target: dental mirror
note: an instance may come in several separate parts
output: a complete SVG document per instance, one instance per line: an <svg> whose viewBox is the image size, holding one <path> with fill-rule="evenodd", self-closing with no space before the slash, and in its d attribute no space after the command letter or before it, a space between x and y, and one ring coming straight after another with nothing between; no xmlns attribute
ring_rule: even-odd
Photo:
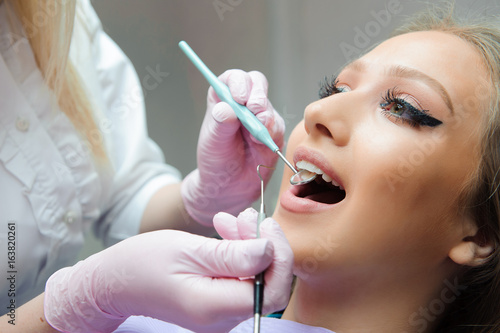
<svg viewBox="0 0 500 333"><path fill-rule="evenodd" d="M276 152L278 155L285 163L294 173L294 174L290 179L290 183L293 185L301 185L306 184L312 181L316 178L317 174L304 169L297 171L293 166L284 156L278 149Z"/></svg>
<svg viewBox="0 0 500 333"><path fill-rule="evenodd" d="M308 183L314 180L317 176L317 174L304 169L302 169L294 174L290 179L290 183L293 185L300 185Z"/></svg>

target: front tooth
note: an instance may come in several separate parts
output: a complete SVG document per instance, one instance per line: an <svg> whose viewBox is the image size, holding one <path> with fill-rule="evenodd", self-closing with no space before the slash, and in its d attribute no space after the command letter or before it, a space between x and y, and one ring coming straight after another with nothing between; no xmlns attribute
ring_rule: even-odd
<svg viewBox="0 0 500 333"><path fill-rule="evenodd" d="M318 174L323 174L324 172L316 166L313 164L309 162L301 160L296 163L297 168L301 169L305 169L311 172Z"/></svg>
<svg viewBox="0 0 500 333"><path fill-rule="evenodd" d="M331 177L325 174L322 174L322 177L325 182L332 182L333 180Z"/></svg>
<svg viewBox="0 0 500 333"><path fill-rule="evenodd" d="M309 162L302 160L301 160L296 163L296 167L299 169L304 169L311 172L311 173L315 173L321 175L322 175L323 180L326 182L331 182L334 186L339 187L340 190L344 190L344 189L339 183L329 176L324 173L323 171L313 164Z"/></svg>

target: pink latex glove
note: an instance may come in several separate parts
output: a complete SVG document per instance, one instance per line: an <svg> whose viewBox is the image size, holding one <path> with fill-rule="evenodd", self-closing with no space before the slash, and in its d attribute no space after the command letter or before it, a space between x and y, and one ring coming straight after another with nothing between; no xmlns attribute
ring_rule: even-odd
<svg viewBox="0 0 500 333"><path fill-rule="evenodd" d="M263 314L268 314L285 308L289 299L293 277L292 271L294 256L291 248L282 230L277 222L270 217L263 220L260 225L260 237L272 241L274 248L274 257L272 263L266 270L264 274L264 297ZM244 240L255 239L258 213L254 208L249 208L239 214L237 218L229 214L221 212L214 216L214 225L220 236L225 239L234 240Z"/></svg>
<svg viewBox="0 0 500 333"><path fill-rule="evenodd" d="M172 230L156 231L132 237L88 258L74 266L58 270L47 282L45 292L45 316L51 326L63 332L112 332L130 315L148 316L179 325L196 332L225 332L252 315L253 291L253 280L234 278L252 276L262 271L270 265L273 273L266 273L266 285L264 309L274 311L285 307L291 285L280 279L291 274L290 252L285 239L276 223L268 220L262 227L262 234L270 239L248 240L219 240ZM236 219L229 215L218 217L222 235L234 234Z"/></svg>
<svg viewBox="0 0 500 333"><path fill-rule="evenodd" d="M200 133L198 144L197 157L198 168L189 174L182 183L181 192L186 209L190 216L203 225L211 226L213 217L219 210L235 214L247 207L258 198L260 191L260 180L256 171L257 165L262 164L269 166L274 166L278 157L266 146L258 141L244 128L232 109L227 103L221 102L211 86L208 91L207 104L207 109ZM228 70L218 78L223 82L227 84L236 102L247 106L267 128L276 144L282 148L285 128L284 121L274 109L267 97L268 82L262 73L253 71L248 73L240 70ZM261 173L267 183L272 173L271 169L262 168Z"/></svg>

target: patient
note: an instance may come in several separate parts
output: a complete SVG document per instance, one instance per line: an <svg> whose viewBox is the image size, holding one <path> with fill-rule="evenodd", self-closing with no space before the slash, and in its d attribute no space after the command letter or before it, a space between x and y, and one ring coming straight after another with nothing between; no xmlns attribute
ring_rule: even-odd
<svg viewBox="0 0 500 333"><path fill-rule="evenodd" d="M296 282L290 302L281 319L263 318L261 332L335 332L339 333L466 332L500 332L499 203L500 134L499 127L500 31L483 24L459 26L448 17L439 18L436 13L426 13L400 29L396 34L341 70L339 74L320 88L320 99L306 107L303 121L295 128L289 140L286 156L298 166L323 175L314 184L295 186L289 185L290 171L285 169L278 203L273 217L281 226L294 252ZM215 216L215 224L229 226L236 223L241 230L255 224L256 213L248 210L236 218L224 213ZM238 325L232 332L252 332L253 319ZM156 322L162 332L186 332L168 324ZM227 238L249 237L228 230L221 235ZM135 325L132 320L125 323L122 332Z"/></svg>

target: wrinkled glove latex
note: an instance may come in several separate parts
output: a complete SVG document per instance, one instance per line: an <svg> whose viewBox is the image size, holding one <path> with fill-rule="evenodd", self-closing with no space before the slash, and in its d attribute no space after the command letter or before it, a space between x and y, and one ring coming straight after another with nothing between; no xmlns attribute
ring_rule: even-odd
<svg viewBox="0 0 500 333"><path fill-rule="evenodd" d="M221 102L211 86L208 91L207 104L207 109L200 133L198 143L197 158L198 168L192 172L183 180L181 191L186 209L190 216L203 225L211 226L213 216L220 211L236 214L256 200L260 192L260 180L256 171L257 165L274 166L278 157L266 146L258 141L244 128L232 109L227 103ZM228 86L236 102L247 106L267 128L276 144L282 148L285 128L284 121L274 109L267 97L268 82L262 73L256 71L247 73L240 70L228 70L218 78ZM260 169L266 184L272 173L270 169Z"/></svg>
<svg viewBox="0 0 500 333"><path fill-rule="evenodd" d="M112 332L130 315L148 316L179 325L196 332L225 332L252 315L253 295L253 279L235 278L252 276L269 267L265 274L264 310L270 312L285 308L290 290L293 255L279 226L271 219L265 220L261 226L262 239L247 239L255 236L255 214L246 212L241 219L227 214L218 214L215 219L218 230L222 235L233 240L219 240L178 231L166 230L142 234L125 240L70 267L59 270L47 282L45 292L45 316L51 326L63 332Z"/></svg>
<svg viewBox="0 0 500 333"><path fill-rule="evenodd" d="M263 314L267 314L284 309L288 303L293 277L292 271L294 256L291 248L282 230L277 222L270 217L263 220L260 225L260 237L272 241L274 249L274 255L272 263L266 270L264 276L264 297ZM218 213L214 218L214 225L220 236L229 240L246 240L255 239L258 213L254 208L248 208L236 217L226 213Z"/></svg>

